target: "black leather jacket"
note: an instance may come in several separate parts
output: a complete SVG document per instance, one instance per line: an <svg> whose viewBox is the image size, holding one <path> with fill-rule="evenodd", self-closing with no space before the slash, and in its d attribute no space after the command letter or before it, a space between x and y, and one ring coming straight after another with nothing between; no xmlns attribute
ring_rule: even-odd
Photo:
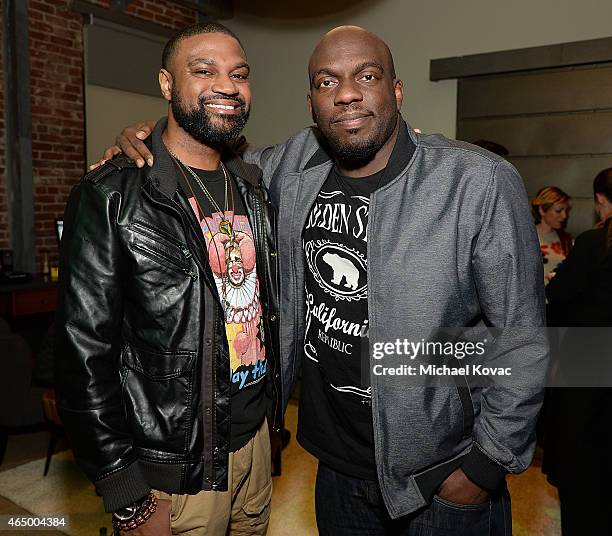
<svg viewBox="0 0 612 536"><path fill-rule="evenodd" d="M158 124L152 142L155 165L139 169L127 158L115 159L89 174L73 189L66 210L60 262L60 294L57 314L56 367L59 409L78 462L103 496L106 510L110 512L134 502L154 488L170 493L196 493L201 490L226 490L230 423L230 377L229 354L222 309L207 259L204 239L192 209L178 187L176 171L160 139L164 124ZM275 215L261 181L261 170L234 156L223 161L234 177L254 233L267 354L271 370L268 385L273 404L268 418L280 429L281 378L278 363L277 260L275 246Z"/></svg>

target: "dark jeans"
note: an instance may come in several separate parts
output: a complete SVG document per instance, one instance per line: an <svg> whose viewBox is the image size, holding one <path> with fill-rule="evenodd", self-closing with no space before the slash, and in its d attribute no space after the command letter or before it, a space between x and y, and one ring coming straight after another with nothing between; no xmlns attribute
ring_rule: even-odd
<svg viewBox="0 0 612 536"><path fill-rule="evenodd" d="M455 505L436 496L431 504L415 513L393 521L387 512L377 483L348 476L337 472L320 462L318 469L315 492L316 516L319 534L325 536L512 536L512 527L510 497L507 490L481 505Z"/></svg>

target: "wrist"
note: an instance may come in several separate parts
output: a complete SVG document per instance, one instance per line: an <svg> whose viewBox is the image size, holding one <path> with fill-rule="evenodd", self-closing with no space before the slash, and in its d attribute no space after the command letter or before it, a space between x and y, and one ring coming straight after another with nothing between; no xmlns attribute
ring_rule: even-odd
<svg viewBox="0 0 612 536"><path fill-rule="evenodd" d="M484 453L484 451L475 443L472 449L468 455L464 458L461 468L464 473L470 481L486 491L490 493L498 490L505 481L507 470Z"/></svg>
<svg viewBox="0 0 612 536"><path fill-rule="evenodd" d="M133 530L147 521L156 510L157 506L157 497L151 492L146 496L130 505L115 511L112 516L113 527L117 532Z"/></svg>

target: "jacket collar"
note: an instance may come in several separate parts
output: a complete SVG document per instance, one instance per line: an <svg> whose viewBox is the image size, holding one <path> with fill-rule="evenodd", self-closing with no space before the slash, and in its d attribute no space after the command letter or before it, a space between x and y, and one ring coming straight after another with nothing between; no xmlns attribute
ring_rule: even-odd
<svg viewBox="0 0 612 536"><path fill-rule="evenodd" d="M385 176L390 177L395 177L407 166L414 153L415 149L418 144L418 139L414 130L400 115L400 122L397 140L388 163L385 169ZM332 159L331 152L328 147L322 134L317 128L314 128L315 135L320 146L306 164L305 169L310 169Z"/></svg>
<svg viewBox="0 0 612 536"><path fill-rule="evenodd" d="M147 143L153 154L154 158L154 162L149 174L149 178L158 189L168 198L172 198L178 187L178 182L177 171L170 155L162 139L162 135L167 125L167 117L162 117L156 124L149 142ZM222 161L225 165L232 175L239 177L254 185L260 185L262 177L262 171L258 166L244 162L242 158L229 148L222 153Z"/></svg>

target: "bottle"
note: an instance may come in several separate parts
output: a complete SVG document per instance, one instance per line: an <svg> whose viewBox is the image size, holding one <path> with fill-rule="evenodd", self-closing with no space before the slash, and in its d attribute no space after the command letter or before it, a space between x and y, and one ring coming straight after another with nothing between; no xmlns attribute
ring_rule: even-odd
<svg viewBox="0 0 612 536"><path fill-rule="evenodd" d="M42 270L43 276L48 277L50 272L50 269L48 255L45 251L43 261L43 268Z"/></svg>

